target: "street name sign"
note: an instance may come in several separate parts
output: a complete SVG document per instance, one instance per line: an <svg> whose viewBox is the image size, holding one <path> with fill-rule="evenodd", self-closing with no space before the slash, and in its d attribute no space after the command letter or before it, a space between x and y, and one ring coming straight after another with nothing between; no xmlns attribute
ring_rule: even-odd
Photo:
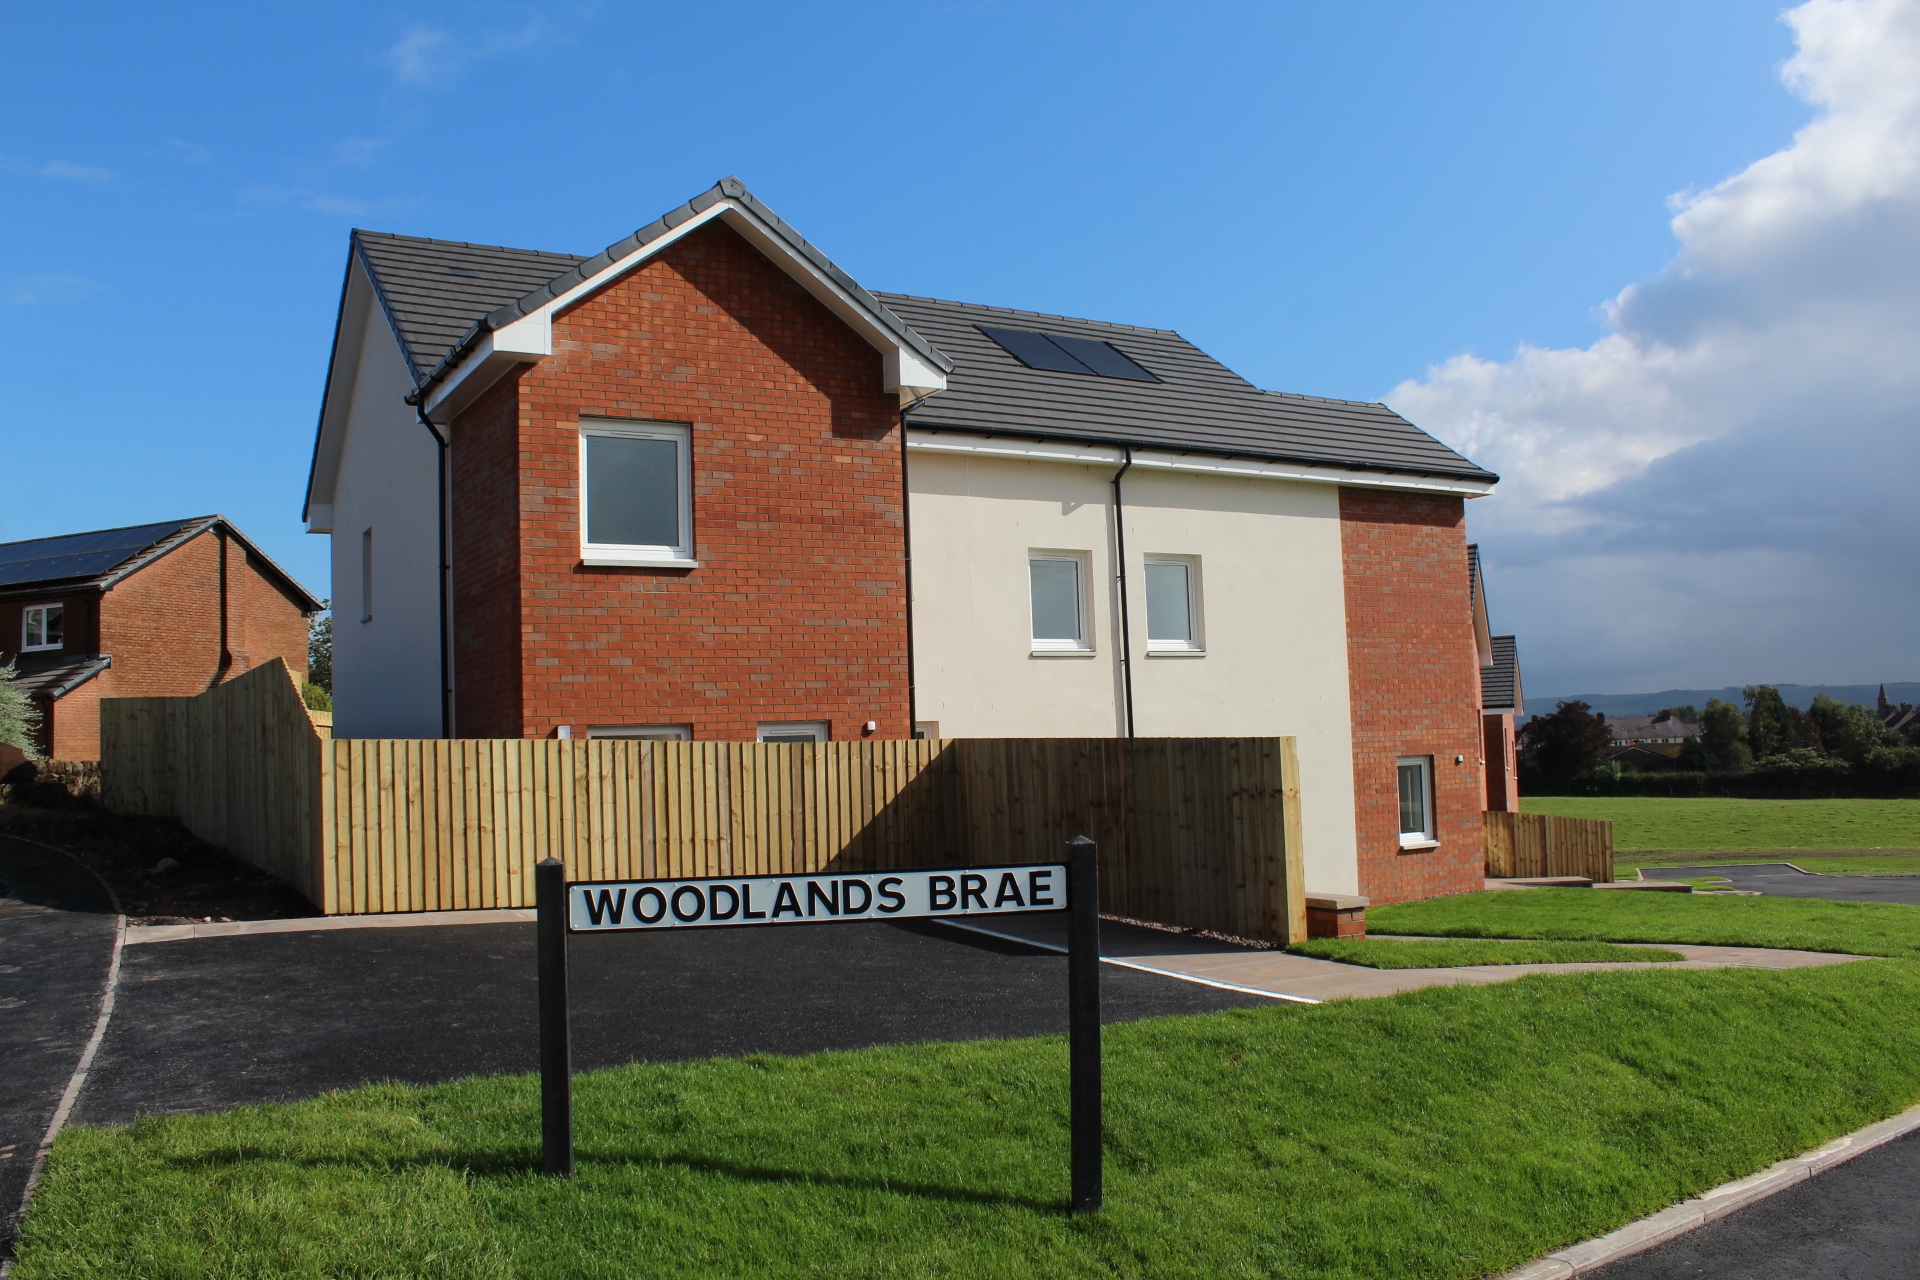
<svg viewBox="0 0 1920 1280"><path fill-rule="evenodd" d="M572 932L898 919L1067 910L1067 865L1026 865L845 874L716 878L568 884L567 925Z"/></svg>

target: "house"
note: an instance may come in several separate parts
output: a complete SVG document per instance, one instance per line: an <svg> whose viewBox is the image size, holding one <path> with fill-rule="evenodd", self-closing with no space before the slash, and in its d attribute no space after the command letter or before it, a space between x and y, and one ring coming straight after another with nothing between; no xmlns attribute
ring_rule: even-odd
<svg viewBox="0 0 1920 1280"><path fill-rule="evenodd" d="M922 736L1295 736L1309 887L1394 901L1478 886L1482 875L1481 695L1464 526L1464 502L1498 479L1381 405L1264 391L1169 331L866 290L732 178L600 253L586 257L356 231L352 236L304 511L310 531L333 539L335 733L342 737L630 737L794 741Z"/></svg>
<svg viewBox="0 0 1920 1280"><path fill-rule="evenodd" d="M1879 686L1875 714L1883 725L1898 733L1907 733L1920 723L1920 710L1908 703L1894 704L1888 699L1884 683Z"/></svg>
<svg viewBox="0 0 1920 1280"><path fill-rule="evenodd" d="M1643 747L1675 757L1686 743L1701 736L1700 727L1663 712L1655 715L1620 716L1610 717L1607 722L1613 748Z"/></svg>
<svg viewBox="0 0 1920 1280"><path fill-rule="evenodd" d="M1524 709L1515 636L1492 636L1478 544L1468 544L1467 553L1475 638L1480 667L1479 684L1481 707L1481 757L1485 775L1485 806L1488 811L1515 812L1520 811L1516 723Z"/></svg>
<svg viewBox="0 0 1920 1280"><path fill-rule="evenodd" d="M51 760L90 760L99 758L99 704L101 697L190 696L278 656L299 674L307 670L307 619L324 607L225 518L218 515L0 544L0 664L15 662L19 680L42 710L40 750Z"/></svg>

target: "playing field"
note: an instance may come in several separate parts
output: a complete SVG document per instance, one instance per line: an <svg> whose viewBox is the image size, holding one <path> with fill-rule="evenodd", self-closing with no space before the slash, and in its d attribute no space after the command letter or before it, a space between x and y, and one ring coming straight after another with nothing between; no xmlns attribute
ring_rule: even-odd
<svg viewBox="0 0 1920 1280"><path fill-rule="evenodd" d="M1830 799L1788 800L1640 797L1529 797L1521 801L1524 812L1613 821L1616 851L1726 851L1738 854L1800 850L1895 851L1920 852L1920 800Z"/></svg>

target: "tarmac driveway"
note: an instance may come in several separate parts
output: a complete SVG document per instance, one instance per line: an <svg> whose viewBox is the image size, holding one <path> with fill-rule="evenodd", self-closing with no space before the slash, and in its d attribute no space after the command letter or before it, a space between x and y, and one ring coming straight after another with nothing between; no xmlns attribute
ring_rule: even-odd
<svg viewBox="0 0 1920 1280"><path fill-rule="evenodd" d="M1804 873L1783 862L1734 866L1657 867L1657 879L1724 877L1734 889L1757 891L1767 895L1863 901L1920 904L1920 876L1896 875L1831 875Z"/></svg>
<svg viewBox="0 0 1920 1280"><path fill-rule="evenodd" d="M533 1070L536 1066L534 927L528 923L270 933L146 943L125 948L115 1015L74 1118L85 1123L123 1123L144 1114L205 1111L248 1102L291 1099L381 1079L428 1083L467 1076ZM1050 952L917 921L574 935L569 944L575 1069L762 1052L797 1054L891 1043L1060 1033L1066 1030L1066 960ZM1105 1021L1266 1005L1264 998L1108 966L1101 971Z"/></svg>
<svg viewBox="0 0 1920 1280"><path fill-rule="evenodd" d="M36 1150L97 1022L117 922L110 900L97 881L75 862L60 854L12 838L0 837L0 1060L5 1066L0 1072L0 1257L7 1253L14 1218Z"/></svg>

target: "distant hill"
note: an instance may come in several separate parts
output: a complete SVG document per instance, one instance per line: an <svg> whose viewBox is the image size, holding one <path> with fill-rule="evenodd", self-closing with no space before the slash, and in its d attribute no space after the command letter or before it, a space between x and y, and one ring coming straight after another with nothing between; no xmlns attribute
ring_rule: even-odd
<svg viewBox="0 0 1920 1280"><path fill-rule="evenodd" d="M1541 696L1525 691L1528 714L1549 714L1559 701L1584 701L1594 710L1609 716L1652 714L1670 706L1689 705L1703 709L1708 700L1716 698L1743 707L1741 686L1716 689L1678 689L1639 694L1568 694ZM1875 706L1880 685L1876 684L1840 685L1781 684L1776 686L1787 704L1804 710L1817 694L1824 692L1842 702ZM1894 703L1920 703L1920 682L1888 682L1885 687L1888 698Z"/></svg>

